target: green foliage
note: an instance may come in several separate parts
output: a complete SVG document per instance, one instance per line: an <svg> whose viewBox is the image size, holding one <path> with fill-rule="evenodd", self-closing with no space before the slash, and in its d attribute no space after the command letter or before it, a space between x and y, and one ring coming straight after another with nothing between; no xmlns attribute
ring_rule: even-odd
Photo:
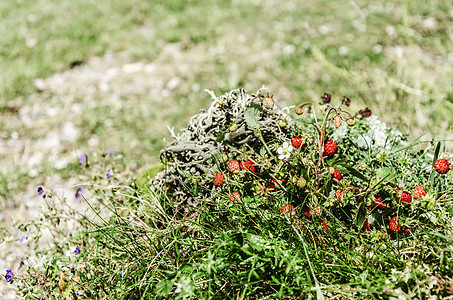
<svg viewBox="0 0 453 300"><path fill-rule="evenodd" d="M81 245L81 255L68 254L68 239L39 254L51 264L26 269L26 275L17 276L18 288L26 299L38 294L65 299L78 292L91 299L113 298L118 299L303 299L313 297L348 297L356 299L384 298L390 296L422 297L448 295L449 276L453 270L451 246L452 189L448 174L437 174L432 168L432 157L449 156L437 150L407 151L414 148L418 142L408 143L407 137L392 129L375 117L365 117L347 112L341 106L323 105L319 114L313 105L311 115L286 115L289 124L281 140L262 133L267 131L265 116L273 118L258 106L262 99L258 95L243 111L245 117L237 126L245 124L255 129L256 140L237 148L234 141L216 141L223 146L218 154L213 153L211 172L223 172L227 181L218 188L211 184L212 174L183 173L192 184L185 185L190 195L198 200L197 209L185 215L177 213L170 184L161 190L147 184L148 179L160 166L152 167L131 183L129 177L121 177L122 167L116 168L114 181L106 188L103 162L94 160L84 166L91 177L90 191L95 202L87 200L95 214L81 219L82 234L69 240L72 245ZM427 195L406 203L401 200L402 192L411 191L420 184L426 187ZM216 157L229 152L244 164L240 172L230 172L226 165L227 160ZM338 115L344 118L357 117L356 125L334 127L331 120ZM339 150L333 155L324 155L327 140L335 140ZM303 137L305 144L291 148L291 136ZM57 213L55 204L49 202L48 218ZM436 189L428 188L429 178L434 178ZM166 161L166 169L174 167L178 162ZM72 264L70 272L61 265ZM49 192L44 199L56 199ZM335 169L341 173L341 178L336 177ZM166 170L156 175L168 174Z"/></svg>

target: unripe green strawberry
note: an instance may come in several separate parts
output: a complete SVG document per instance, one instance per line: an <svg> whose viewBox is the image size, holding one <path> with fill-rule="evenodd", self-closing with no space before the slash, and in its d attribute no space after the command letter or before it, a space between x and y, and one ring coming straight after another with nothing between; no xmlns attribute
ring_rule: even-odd
<svg viewBox="0 0 453 300"><path fill-rule="evenodd" d="M232 122L228 128L229 131L231 132L235 132L238 128L237 124L234 122L233 123Z"/></svg>
<svg viewBox="0 0 453 300"><path fill-rule="evenodd" d="M304 188L306 186L306 182L305 178L301 176L301 177L294 176L292 179L294 185L295 185L300 188Z"/></svg>
<svg viewBox="0 0 453 300"><path fill-rule="evenodd" d="M216 186L221 186L225 181L225 177L222 173L218 172L217 172L213 181L213 184Z"/></svg>
<svg viewBox="0 0 453 300"><path fill-rule="evenodd" d="M288 122L286 120L280 119L278 125L282 128L286 127L288 124Z"/></svg>
<svg viewBox="0 0 453 300"><path fill-rule="evenodd" d="M348 118L346 121L346 123L350 126L354 126L356 123L356 119L352 117L353 118Z"/></svg>
<svg viewBox="0 0 453 300"><path fill-rule="evenodd" d="M274 100L272 97L267 97L263 99L262 102L263 107L269 109L273 109L275 101Z"/></svg>

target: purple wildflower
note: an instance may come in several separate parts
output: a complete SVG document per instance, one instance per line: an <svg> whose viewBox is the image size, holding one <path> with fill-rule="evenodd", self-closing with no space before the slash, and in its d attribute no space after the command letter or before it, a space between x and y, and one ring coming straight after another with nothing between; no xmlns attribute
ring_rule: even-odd
<svg viewBox="0 0 453 300"><path fill-rule="evenodd" d="M45 192L44 191L42 187L38 187L37 190L38 194L41 195Z"/></svg>
<svg viewBox="0 0 453 300"><path fill-rule="evenodd" d="M24 264L23 260L22 262L21 260L18 270L20 270Z"/></svg>
<svg viewBox="0 0 453 300"><path fill-rule="evenodd" d="M15 276L12 271L12 269L8 269L6 270L5 279L7 283L10 283L15 277Z"/></svg>
<svg viewBox="0 0 453 300"><path fill-rule="evenodd" d="M79 161L81 164L85 164L87 160L87 155L85 152L83 155L79 157Z"/></svg>
<svg viewBox="0 0 453 300"><path fill-rule="evenodd" d="M74 253L78 254L82 253L81 252L78 245L77 245L74 251Z"/></svg>
<svg viewBox="0 0 453 300"><path fill-rule="evenodd" d="M79 291L75 293L77 294L75 295L79 296L79 297L83 295L83 292L82 291Z"/></svg>
<svg viewBox="0 0 453 300"><path fill-rule="evenodd" d="M69 265L66 267L71 271L72 271L72 267L73 266Z"/></svg>
<svg viewBox="0 0 453 300"><path fill-rule="evenodd" d="M82 188L78 187L80 188L77 188L75 195L76 198L79 199L82 197L83 192L84 192Z"/></svg>
<svg viewBox="0 0 453 300"><path fill-rule="evenodd" d="M27 232L19 239L20 244L21 243L25 240L26 236L29 236L30 234L31 233Z"/></svg>
<svg viewBox="0 0 453 300"><path fill-rule="evenodd" d="M110 168L109 170L108 168L108 171L106 175L106 179L109 179L110 178L112 173Z"/></svg>
<svg viewBox="0 0 453 300"><path fill-rule="evenodd" d="M109 151L104 155L108 156L113 154L119 151L115 150L112 150L110 151Z"/></svg>

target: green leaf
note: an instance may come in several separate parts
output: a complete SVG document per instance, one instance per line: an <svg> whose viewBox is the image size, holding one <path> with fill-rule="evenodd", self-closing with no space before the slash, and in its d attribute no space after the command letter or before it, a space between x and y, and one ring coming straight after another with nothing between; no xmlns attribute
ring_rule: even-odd
<svg viewBox="0 0 453 300"><path fill-rule="evenodd" d="M256 130L260 128L260 123L259 125L258 119L262 111L262 110L261 106L257 105L253 105L245 110L244 115L245 121L249 129Z"/></svg>
<svg viewBox="0 0 453 300"><path fill-rule="evenodd" d="M442 142L438 141L436 146L432 163L432 167L434 171L434 165L438 158L441 147L441 143ZM429 179L431 189L432 188L433 188L435 183L435 179L434 172L431 172Z"/></svg>
<svg viewBox="0 0 453 300"><path fill-rule="evenodd" d="M362 226L365 220L367 211L366 207L366 203L364 202L362 202L357 211L355 218L356 223L359 228Z"/></svg>
<svg viewBox="0 0 453 300"><path fill-rule="evenodd" d="M350 172L350 174L364 181L368 181L368 178L359 171L352 167L346 164L340 164L344 167Z"/></svg>
<svg viewBox="0 0 453 300"><path fill-rule="evenodd" d="M390 180L394 178L395 176L395 175L390 168L386 167L384 167L376 170L376 176L380 178L390 179Z"/></svg>
<svg viewBox="0 0 453 300"><path fill-rule="evenodd" d="M225 139L226 132L224 131L223 131L219 133L216 138L216 142L220 143L221 142Z"/></svg>
<svg viewBox="0 0 453 300"><path fill-rule="evenodd" d="M250 246L254 249L259 251L266 248L270 248L269 247L267 240L260 236L251 234L246 234L246 237L248 241Z"/></svg>
<svg viewBox="0 0 453 300"><path fill-rule="evenodd" d="M161 163L157 163L152 165L138 175L136 181L136 185L139 186L143 186L147 184L150 180L150 179L154 178L157 174L165 169L165 166Z"/></svg>
<svg viewBox="0 0 453 300"><path fill-rule="evenodd" d="M169 280L170 279L166 279L161 281L156 285L156 293L160 296L166 297L167 296L171 293L175 279Z"/></svg>
<svg viewBox="0 0 453 300"><path fill-rule="evenodd" d="M441 143L442 142L438 141L436 146L433 159L432 166L434 169L434 165L438 158L441 147Z"/></svg>

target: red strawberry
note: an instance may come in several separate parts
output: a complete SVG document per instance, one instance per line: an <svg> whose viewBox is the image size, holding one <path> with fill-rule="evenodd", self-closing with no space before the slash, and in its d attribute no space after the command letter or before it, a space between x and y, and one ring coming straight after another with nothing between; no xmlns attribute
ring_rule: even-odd
<svg viewBox="0 0 453 300"><path fill-rule="evenodd" d="M394 217L390 220L389 228L390 230L391 231L395 233L401 230L401 227L398 221L396 216Z"/></svg>
<svg viewBox="0 0 453 300"><path fill-rule="evenodd" d="M342 175L340 171L338 169L334 168L334 171L333 176L336 180L340 181L342 179Z"/></svg>
<svg viewBox="0 0 453 300"><path fill-rule="evenodd" d="M410 201L411 203L412 197L410 193L406 191L403 191L402 195L401 196L401 201L405 206L409 206Z"/></svg>
<svg viewBox="0 0 453 300"><path fill-rule="evenodd" d="M361 229L364 231L370 231L370 223L365 219Z"/></svg>
<svg viewBox="0 0 453 300"><path fill-rule="evenodd" d="M450 169L449 162L445 159L439 159L435 162L434 167L434 168L438 173L443 174L447 173Z"/></svg>
<svg viewBox="0 0 453 300"><path fill-rule="evenodd" d="M427 194L423 186L418 186L413 190L412 194L414 198L415 199L419 199L426 195Z"/></svg>
<svg viewBox="0 0 453 300"><path fill-rule="evenodd" d="M337 129L338 128L341 126L342 122L342 118L338 115L336 116L335 116L333 120L334 121L334 125Z"/></svg>
<svg viewBox="0 0 453 300"><path fill-rule="evenodd" d="M323 222L322 220L322 225L323 229L322 227L323 231L324 231L328 233L330 232L330 226L331 224L326 218Z"/></svg>
<svg viewBox="0 0 453 300"><path fill-rule="evenodd" d="M291 138L291 142L293 147L296 148L303 147L305 144L304 140L299 136L295 136Z"/></svg>
<svg viewBox="0 0 453 300"><path fill-rule="evenodd" d="M278 180L280 181L279 183L276 179L272 179L271 182L270 186L269 187L271 190L276 191L280 189L281 185L284 181L284 179Z"/></svg>
<svg viewBox="0 0 453 300"><path fill-rule="evenodd" d="M231 160L227 163L227 167L230 172L234 173L238 173L240 170L239 162L236 160L233 159Z"/></svg>
<svg viewBox="0 0 453 300"><path fill-rule="evenodd" d="M241 200L241 197L239 193L237 192L232 192L230 195L230 202L239 201Z"/></svg>
<svg viewBox="0 0 453 300"><path fill-rule="evenodd" d="M337 145L334 141L330 140L327 140L324 145L324 155L327 156L332 156L336 153L337 149Z"/></svg>
<svg viewBox="0 0 453 300"><path fill-rule="evenodd" d="M213 181L213 184L216 186L221 186L225 181L225 177L222 173L218 172L217 172Z"/></svg>
<svg viewBox="0 0 453 300"><path fill-rule="evenodd" d="M385 210L387 207L387 206L384 202L383 198L376 195L375 194L375 199L373 205L375 207L376 207L381 210Z"/></svg>
<svg viewBox="0 0 453 300"><path fill-rule="evenodd" d="M254 172L256 171L256 167L254 166L254 162L252 160L248 159L248 160L244 162L243 160L240 164L240 169L243 170L248 170Z"/></svg>
<svg viewBox="0 0 453 300"><path fill-rule="evenodd" d="M285 205L284 205L280 211L283 214L288 213L288 217L290 217L296 215L296 212L293 205L287 204Z"/></svg>

